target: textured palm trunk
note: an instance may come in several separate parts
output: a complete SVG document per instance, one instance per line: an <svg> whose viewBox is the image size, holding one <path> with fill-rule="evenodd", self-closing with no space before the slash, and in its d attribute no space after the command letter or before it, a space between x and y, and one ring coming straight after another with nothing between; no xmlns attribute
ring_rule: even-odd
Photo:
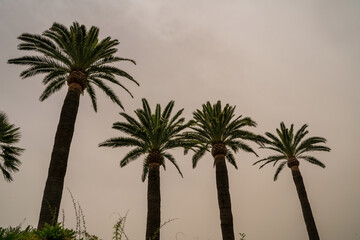
<svg viewBox="0 0 360 240"><path fill-rule="evenodd" d="M67 167L68 157L74 130L74 127L77 115L81 90L81 86L77 83L73 83L69 85L69 88L63 104L55 137L55 140L51 157L50 164L48 171L48 175L42 201L38 226L38 229L44 228L45 223L53 225L57 222L62 195L65 175Z"/></svg>
<svg viewBox="0 0 360 240"><path fill-rule="evenodd" d="M212 154L215 160L216 174L216 181L218 198L218 202L220 211L220 215L222 235L222 240L234 240L233 219L231 207L231 200L229 191L229 187L228 174L225 160L226 150L225 146L217 144L212 147Z"/></svg>
<svg viewBox="0 0 360 240"><path fill-rule="evenodd" d="M161 220L160 211L161 202L160 189L160 184L159 163L149 163L148 187L147 197L148 203L147 201L148 206L147 219L146 236L146 240L160 240L160 224Z"/></svg>
<svg viewBox="0 0 360 240"><path fill-rule="evenodd" d="M318 233L314 218L312 212L311 208L307 195L305 187L302 176L298 167L299 163L297 159L293 158L288 160L288 165L291 170L294 182L297 190L298 196L300 201L303 214L309 238L309 240L318 240L320 239Z"/></svg>

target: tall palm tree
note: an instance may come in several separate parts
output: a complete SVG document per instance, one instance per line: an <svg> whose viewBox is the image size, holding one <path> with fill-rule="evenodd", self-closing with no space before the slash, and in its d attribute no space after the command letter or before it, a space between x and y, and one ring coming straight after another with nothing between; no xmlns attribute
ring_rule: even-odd
<svg viewBox="0 0 360 240"><path fill-rule="evenodd" d="M261 148L269 149L278 153L255 162L254 164L262 163L260 168L272 162L274 167L278 163L280 163L274 175L274 180L275 182L286 163L291 170L293 178L301 205L304 218L308 234L310 240L318 240L319 236L306 191L302 176L299 169L299 159L301 159L321 167L325 168L324 164L316 158L312 156L306 155L308 152L319 151L325 151L329 152L330 148L320 144L326 143L326 139L321 137L316 137L304 138L308 133L307 129L308 125L304 124L294 135L294 126L292 123L290 129L287 128L283 122L281 122L280 129L276 129L278 137L268 132L264 133L267 137L264 137L263 145Z"/></svg>
<svg viewBox="0 0 360 240"><path fill-rule="evenodd" d="M98 145L102 147L134 147L131 151L127 153L120 163L120 166L123 167L145 154L146 156L143 161L143 165L142 182L148 175L147 209L148 207L147 217L146 240L152 239L156 240L160 239L160 178L159 169L161 165L165 169L165 159L169 160L177 169L181 176L183 176L172 154L169 153L168 150L180 147L185 147L187 143L180 132L193 123L191 121L185 124L185 119L180 117L184 109L179 110L172 118L171 113L174 106L174 101L170 101L162 112L159 104L156 105L155 113L152 112L146 99L142 99L143 109L137 109L135 113L138 120L125 113L120 113L121 116L125 118L126 122L115 122L112 128L130 136L126 137L121 137L111 138Z"/></svg>
<svg viewBox="0 0 360 240"><path fill-rule="evenodd" d="M231 208L231 202L229 190L229 184L226 163L225 159L237 169L234 154L240 150L247 152L253 153L257 156L253 149L242 140L258 142L258 136L246 130L241 129L246 126L255 127L256 123L249 117L242 118L242 116L236 117L234 113L235 108L228 104L222 109L220 100L216 104L212 105L208 102L202 105L202 110L196 110L193 114L195 125L191 127L192 131L189 131L184 134L190 143L193 151L192 162L193 168L197 167L198 160L203 157L207 151L211 152L214 159L214 164L216 168L216 181L222 233L223 240L234 240L233 220Z"/></svg>
<svg viewBox="0 0 360 240"><path fill-rule="evenodd" d="M13 146L20 140L20 132L18 126L16 129L15 125L9 123L7 116L4 112L0 112L0 156L1 160L0 164L0 168L4 177L6 181L10 182L14 180L13 179L11 174L18 171L21 164L21 162L18 158L25 149Z"/></svg>
<svg viewBox="0 0 360 240"><path fill-rule="evenodd" d="M114 102L123 108L122 104L111 88L104 81L118 85L131 95L131 93L115 77L120 76L138 84L131 76L124 71L116 67L108 64L120 61L135 61L114 56L117 51L115 47L119 44L118 40L114 40L108 37L100 41L98 38L99 29L93 26L88 31L85 26L74 22L70 29L59 23L54 23L50 29L45 31L41 35L25 33L18 37L22 42L18 45L18 49L23 50L31 50L41 54L39 55L22 57L8 60L8 63L13 64L28 65L29 67L19 75L23 78L27 78L42 73L46 74L43 80L43 84L47 86L40 97L40 101L47 99L50 95L59 90L67 83L68 89L61 112L51 157L47 180L42 201L38 228L42 228L46 223L53 224L57 221L62 194L69 153L79 104L80 95L85 90L90 96L94 110L97 111L96 96L94 86L99 87Z"/></svg>

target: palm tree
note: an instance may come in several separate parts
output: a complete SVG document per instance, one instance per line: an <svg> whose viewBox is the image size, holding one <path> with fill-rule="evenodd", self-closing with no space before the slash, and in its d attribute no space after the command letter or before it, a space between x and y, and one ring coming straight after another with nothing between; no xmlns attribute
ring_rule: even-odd
<svg viewBox="0 0 360 240"><path fill-rule="evenodd" d="M321 137L312 137L304 139L304 138L308 133L307 129L308 125L304 124L294 135L294 126L292 123L290 129L287 128L283 122L281 122L280 129L276 129L278 137L268 132L264 134L268 137L263 140L264 145L260 148L270 149L278 153L255 162L254 164L262 163L260 168L272 162L274 167L278 163L280 163L274 175L274 180L275 182L286 163L291 170L293 178L301 205L304 218L308 234L310 240L318 240L319 237L315 222L307 195L302 176L299 169L299 159L301 159L321 167L325 169L325 165L316 158L305 154L309 152L318 151L325 151L329 152L331 149L321 144L326 142L326 139Z"/></svg>
<svg viewBox="0 0 360 240"><path fill-rule="evenodd" d="M122 108L123 107L119 99L111 89L104 81L118 85L131 95L131 94L116 78L116 76L124 77L138 84L131 76L122 70L108 64L120 61L135 61L114 56L117 51L115 47L119 44L118 40L114 40L108 37L100 41L98 38L99 30L97 27L92 27L88 31L84 25L80 25L75 22L69 29L63 25L55 22L50 29L45 31L41 35L25 33L17 37L23 42L18 45L18 49L23 50L32 50L41 54L34 56L26 56L9 60L8 63L13 64L28 65L29 67L19 75L23 78L27 78L42 73L46 74L43 80L43 84L47 86L40 97L40 101L47 99L50 95L59 90L67 83L68 89L62 108L58 125L51 157L47 180L42 201L38 228L42 228L46 223L53 224L57 221L62 194L70 147L73 135L75 122L79 104L80 95L85 90L90 96L94 110L97 111L96 96L94 88L96 86L103 90L108 97Z"/></svg>
<svg viewBox="0 0 360 240"><path fill-rule="evenodd" d="M146 235L146 240L152 239L156 240L160 239L160 180L159 169L162 165L165 171L165 159L169 160L177 169L181 176L183 176L172 154L167 151L179 147L185 147L187 143L180 132L193 123L191 121L185 124L185 118L179 118L183 111L183 109L177 112L174 116L170 118L172 110L174 106L174 101L170 101L162 112L159 104L156 105L155 113L152 113L148 103L146 99L142 99L143 109L137 109L135 113L138 120L125 113L120 113L121 116L125 118L126 122L114 122L113 128L130 136L122 137L111 138L99 144L100 147L134 147L131 151L127 153L120 163L121 168L125 166L129 163L137 159L146 153L143 164L142 182L148 177L148 187L147 198L148 204Z"/></svg>
<svg viewBox="0 0 360 240"><path fill-rule="evenodd" d="M223 240L234 240L233 220L231 208L231 202L229 190L228 174L225 159L237 169L234 154L240 150L247 152L253 153L257 156L253 149L242 140L258 142L258 136L248 131L241 129L246 126L255 127L256 123L249 117L242 118L241 116L235 118L234 110L236 109L228 104L222 109L220 100L216 104L212 105L208 102L202 105L202 110L196 110L193 114L195 125L191 127L192 131L185 132L185 135L189 142L194 153L192 157L192 164L195 169L199 159L203 157L206 152L211 150L211 153L214 158L214 164L216 168L216 178L218 201L220 212L221 227Z"/></svg>
<svg viewBox="0 0 360 240"><path fill-rule="evenodd" d="M23 148L16 147L12 145L20 141L20 133L19 128L16 128L15 125L9 123L8 119L5 113L0 112L0 158L1 156L0 168L6 181L10 182L14 180L13 179L11 174L18 171L21 164L21 162L18 158L24 150Z"/></svg>

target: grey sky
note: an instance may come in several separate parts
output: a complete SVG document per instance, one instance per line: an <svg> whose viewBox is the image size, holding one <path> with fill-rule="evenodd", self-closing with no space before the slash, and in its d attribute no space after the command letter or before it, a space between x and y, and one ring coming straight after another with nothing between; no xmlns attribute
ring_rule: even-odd
<svg viewBox="0 0 360 240"><path fill-rule="evenodd" d="M310 135L325 137L333 152L314 154L328 166L324 169L305 163L300 165L310 201L321 238L327 240L360 239L360 194L359 181L360 103L360 1L221 1L114 1L86 1L0 0L0 109L8 114L9 120L21 128L22 138L19 146L27 149L21 158L23 165L10 184L0 179L0 226L18 225L26 218L24 225L36 226L55 132L66 90L64 89L42 103L37 100L44 89L40 76L22 81L19 76L24 67L7 65L6 60L26 54L15 49L19 42L16 38L23 32L40 33L49 28L55 21L69 26L74 20L89 27L94 25L100 28L101 37L109 36L120 40L118 56L131 58L137 61L137 67L125 62L120 67L133 75L140 83L140 88L127 81L122 82L135 94L133 99L115 86L128 114L141 105L141 98L146 97L153 107L157 102L163 105L174 99L176 109L185 108L185 117L190 120L192 112L208 100L236 105L236 113L253 118L259 125L253 132L274 131L281 121L299 127L305 123L309 124ZM127 150L98 148L98 143L119 134L110 128L113 122L120 120L119 108L98 91L98 113L93 112L89 97L85 95L81 100L65 183L81 206L85 214L88 231L104 239L110 239L117 212L123 215L129 210L126 231L131 240L143 239L145 234L147 182L141 183L141 160L120 169L119 162ZM236 155L239 171L228 166L235 232L246 232L248 240L302 240L308 238L295 188L289 169L284 169L277 182L272 181L275 169L269 166L259 170L251 164L258 159L251 154L241 153ZM179 149L173 153L184 174L183 180L172 166L161 172L162 221L177 218L162 229L162 239L175 239L176 232L182 232L178 240L192 239L217 240L221 238L219 213L216 196L215 175L210 154L200 161L196 169L191 169L191 155L184 156ZM75 228L75 218L69 193L65 189L61 205L65 212L65 226ZM267 152L258 149L259 157L265 157Z"/></svg>

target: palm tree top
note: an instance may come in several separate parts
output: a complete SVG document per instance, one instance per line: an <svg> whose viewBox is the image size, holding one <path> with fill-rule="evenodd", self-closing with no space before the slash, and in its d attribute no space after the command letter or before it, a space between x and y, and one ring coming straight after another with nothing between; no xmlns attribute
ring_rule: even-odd
<svg viewBox="0 0 360 240"><path fill-rule="evenodd" d="M236 106L231 106L227 103L223 109L220 102L222 101L217 101L217 103L212 105L209 101L207 103L202 105L202 110L198 109L193 113L194 120L199 124L191 128L194 130L202 130L206 139L209 144L223 143L226 144L231 141L234 137L234 133L245 133L238 129L245 126L256 127L256 122L252 120L248 117L242 118L242 115L241 115L234 119L235 115L234 113Z"/></svg>
<svg viewBox="0 0 360 240"><path fill-rule="evenodd" d="M222 144L231 149L227 149L226 157L231 164L236 168L237 168L233 153L236 153L240 150L253 153L257 156L254 150L242 140L252 141L257 142L261 140L257 135L246 130L242 130L243 127L256 127L257 123L250 118L241 116L235 117L234 110L235 112L235 106L231 106L227 103L223 109L220 100L216 104L212 104L208 101L207 103L202 105L202 109L197 109L193 114L195 124L190 127L191 131L186 132L184 136L188 139L190 147L195 153L192 159L193 167L196 167L198 160L216 144ZM189 151L188 147L185 152Z"/></svg>
<svg viewBox="0 0 360 240"><path fill-rule="evenodd" d="M5 113L0 111L0 142L3 144L12 144L17 143L20 139L21 135L19 131L19 128L16 128L14 124L10 124L7 116Z"/></svg>
<svg viewBox="0 0 360 240"><path fill-rule="evenodd" d="M113 124L113 128L129 136L125 137L118 137L109 139L99 144L100 147L134 147L121 161L120 166L125 167L128 163L137 159L142 155L147 154L143 163L143 173L142 180L144 181L148 172L149 162L154 157L161 160L158 164L166 168L164 158L168 160L176 167L182 177L182 174L172 154L167 151L179 147L185 147L187 143L180 132L192 124L192 122L185 123L185 118L180 117L184 109L179 110L175 115L171 117L171 113L174 106L174 101L169 102L162 112L160 104L156 105L155 113L153 113L146 99L142 99L142 109L138 109L134 111L137 119L123 112L119 113L127 121L123 122L116 122Z"/></svg>
<svg viewBox="0 0 360 240"><path fill-rule="evenodd" d="M13 64L25 65L30 66L19 75L24 79L39 74L46 74L43 80L43 84L47 86L40 97L40 101L47 99L50 95L59 90L65 85L67 80L69 85L69 76L78 72L78 76L83 77L81 85L83 91L86 89L91 99L95 111L97 111L96 96L94 86L96 86L103 90L110 98L114 102L123 108L122 104L116 95L103 81L110 82L121 87L132 96L129 90L121 83L116 78L116 76L124 77L133 82L139 85L135 79L123 70L108 64L123 61L129 61L135 64L134 60L113 56L117 51L118 40L107 37L102 40L98 39L99 29L93 25L89 30L75 21L69 29L65 26L55 22L50 29L44 31L41 35L24 33L17 38L22 41L18 46L18 50L34 51L41 54L34 56L25 56L8 60L8 63Z"/></svg>
<svg viewBox="0 0 360 240"><path fill-rule="evenodd" d="M20 133L19 128L14 125L15 124L10 124L6 115L4 112L0 112L0 158L3 160L0 163L0 168L5 180L9 182L13 180L11 173L18 171L21 164L20 160L18 158L24 150L24 149L18 147L12 146L18 142L19 142L21 134Z"/></svg>
<svg viewBox="0 0 360 240"><path fill-rule="evenodd" d="M278 168L275 173L274 180L277 180L278 175L288 161L294 158L298 159L302 159L306 161L321 167L325 168L324 164L316 158L305 154L309 152L320 151L324 151L328 152L331 150L328 146L321 145L326 143L326 139L322 137L316 137L304 138L309 133L307 129L309 125L305 124L295 133L293 124L292 123L289 129L285 126L284 122L280 122L280 128L276 129L277 136L269 132L265 133L266 137L263 137L263 145L259 148L269 149L277 152L277 155L273 155L262 159L254 163L253 165L260 163L262 163L260 168L272 162L274 167L279 161L281 162Z"/></svg>

